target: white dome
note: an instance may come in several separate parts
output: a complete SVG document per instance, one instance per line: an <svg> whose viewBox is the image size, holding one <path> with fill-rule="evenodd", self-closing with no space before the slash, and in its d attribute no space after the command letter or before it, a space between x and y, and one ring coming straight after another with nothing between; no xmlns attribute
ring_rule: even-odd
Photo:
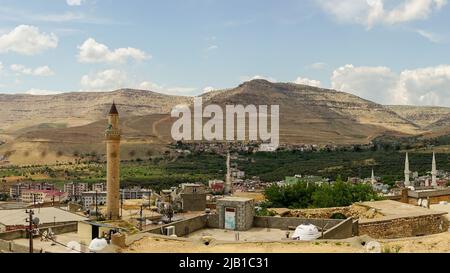
<svg viewBox="0 0 450 273"><path fill-rule="evenodd" d="M297 227L292 237L294 240L309 241L315 240L321 236L321 234L316 226L311 224L307 224L309 225L301 225Z"/></svg>
<svg viewBox="0 0 450 273"><path fill-rule="evenodd" d="M97 239L92 240L89 246L89 250L96 252L100 251L105 248L108 244L106 240L104 239L99 239L95 238Z"/></svg>

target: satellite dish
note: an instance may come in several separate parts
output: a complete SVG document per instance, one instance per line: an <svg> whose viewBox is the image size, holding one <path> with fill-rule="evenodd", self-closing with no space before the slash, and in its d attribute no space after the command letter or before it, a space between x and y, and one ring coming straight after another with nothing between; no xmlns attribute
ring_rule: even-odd
<svg viewBox="0 0 450 273"><path fill-rule="evenodd" d="M34 218L33 219L33 224L37 226L38 224L39 226L40 220L38 217L36 217Z"/></svg>
<svg viewBox="0 0 450 273"><path fill-rule="evenodd" d="M80 243L79 243L75 241L72 241L67 244L67 248L72 252L70 253L80 253L81 251L81 247Z"/></svg>
<svg viewBox="0 0 450 273"><path fill-rule="evenodd" d="M102 250L109 245L105 239L99 239L97 238L92 240L89 246L89 250L91 250L93 252L98 252Z"/></svg>

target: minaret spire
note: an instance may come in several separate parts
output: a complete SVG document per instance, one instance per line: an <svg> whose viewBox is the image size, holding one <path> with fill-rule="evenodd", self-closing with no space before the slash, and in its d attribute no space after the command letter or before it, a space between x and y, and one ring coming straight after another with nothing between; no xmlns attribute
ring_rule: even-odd
<svg viewBox="0 0 450 273"><path fill-rule="evenodd" d="M231 194L232 188L231 168L231 158L229 150L227 154L226 167L227 169L226 178L224 190L224 194L226 195Z"/></svg>
<svg viewBox="0 0 450 273"><path fill-rule="evenodd" d="M375 183L377 182L375 176L373 168L372 170L371 179L371 183L373 184L377 184Z"/></svg>
<svg viewBox="0 0 450 273"><path fill-rule="evenodd" d="M437 187L437 170L436 163L435 152L433 152L432 167L431 176L432 174L432 182L431 186L436 187Z"/></svg>
<svg viewBox="0 0 450 273"><path fill-rule="evenodd" d="M406 152L405 165L404 176L405 174L405 183L404 181L405 187L411 186L410 179L410 174L411 174L409 166L409 161L408 152Z"/></svg>
<svg viewBox="0 0 450 273"><path fill-rule="evenodd" d="M108 126L105 132L105 139L107 147L107 213L106 217L110 220L116 220L120 218L120 171L120 144L121 134L119 126L119 114L116 106L114 102L113 102L108 115Z"/></svg>

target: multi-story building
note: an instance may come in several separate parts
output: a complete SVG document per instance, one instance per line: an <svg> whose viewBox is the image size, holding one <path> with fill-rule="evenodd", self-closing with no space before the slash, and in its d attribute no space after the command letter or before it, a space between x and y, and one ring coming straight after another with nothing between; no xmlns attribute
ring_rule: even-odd
<svg viewBox="0 0 450 273"><path fill-rule="evenodd" d="M100 192L106 191L106 184L104 183L96 183L92 185L91 190L91 191L95 191Z"/></svg>
<svg viewBox="0 0 450 273"><path fill-rule="evenodd" d="M64 184L64 192L68 194L68 196L69 200L73 201L77 201L81 200L81 196L83 192L85 192L89 190L89 187L87 183L83 183L71 182L72 183L68 183Z"/></svg>
<svg viewBox="0 0 450 273"><path fill-rule="evenodd" d="M23 191L28 190L38 190L53 191L55 190L55 186L54 184L44 183L19 183L12 185L9 190L10 194L9 192L10 198L11 198L15 200L19 200L21 197Z"/></svg>
<svg viewBox="0 0 450 273"><path fill-rule="evenodd" d="M130 188L122 189L120 190L121 194L121 198L124 200L137 199L148 199L152 193L152 191L148 189L142 189L138 187L133 187L135 188Z"/></svg>
<svg viewBox="0 0 450 273"><path fill-rule="evenodd" d="M89 208L93 207L97 204L98 206L102 206L106 204L107 196L107 192L105 191L100 192L92 191L82 192L81 200L84 208Z"/></svg>
<svg viewBox="0 0 450 273"><path fill-rule="evenodd" d="M181 207L183 211L204 211L206 207L206 196L205 185L199 184L182 184L182 187L180 195L181 199Z"/></svg>
<svg viewBox="0 0 450 273"><path fill-rule="evenodd" d="M33 190L23 190L20 197L20 201L26 203L41 204L55 202L59 202L57 203L63 202L67 200L67 193L61 192L62 191L50 190L35 190L31 189Z"/></svg>

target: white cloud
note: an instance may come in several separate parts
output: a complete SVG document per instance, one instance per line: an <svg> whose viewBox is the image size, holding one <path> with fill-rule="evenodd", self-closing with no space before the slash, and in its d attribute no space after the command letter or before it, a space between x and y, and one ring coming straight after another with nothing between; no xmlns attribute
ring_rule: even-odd
<svg viewBox="0 0 450 273"><path fill-rule="evenodd" d="M211 51L215 50L219 48L217 45L212 45L208 47L207 50L207 51Z"/></svg>
<svg viewBox="0 0 450 273"><path fill-rule="evenodd" d="M79 51L78 60L83 63L123 63L130 59L137 61L143 61L151 58L151 56L144 52L138 49L130 47L126 48L119 48L112 51L106 45L96 42L93 38L89 38L79 47Z"/></svg>
<svg viewBox="0 0 450 273"><path fill-rule="evenodd" d="M312 86L317 87L321 87L321 82L317 80L311 80L307 78L298 77L293 83L298 84Z"/></svg>
<svg viewBox="0 0 450 273"><path fill-rule="evenodd" d="M355 67L352 65L346 65L335 70L332 77L332 88L342 91L348 92L373 101L384 104L400 104L421 105L450 106L450 69L450 65L446 65L408 70L397 73L386 67Z"/></svg>
<svg viewBox="0 0 450 273"><path fill-rule="evenodd" d="M3 70L3 65L1 61L0 64L0 74Z"/></svg>
<svg viewBox="0 0 450 273"><path fill-rule="evenodd" d="M37 76L52 76L55 74L53 70L52 70L47 66L41 66L34 69L26 67L27 66L16 64L12 64L10 67L10 69L18 74L28 75Z"/></svg>
<svg viewBox="0 0 450 273"><path fill-rule="evenodd" d="M126 82L127 80L127 76L125 72L119 70L113 69L103 71L99 72L93 75L86 75L82 76L81 81L81 85L87 90L91 91L106 90L119 89L125 87Z"/></svg>
<svg viewBox="0 0 450 273"><path fill-rule="evenodd" d="M408 104L421 105L437 105L450 106L450 65L442 65L440 66L423 68L412 70L406 70L401 72L397 92L402 92L406 94Z"/></svg>
<svg viewBox="0 0 450 273"><path fill-rule="evenodd" d="M419 29L415 31L421 36L427 39L428 40L433 43L440 43L442 39L440 35L427 31Z"/></svg>
<svg viewBox="0 0 450 273"><path fill-rule="evenodd" d="M254 76L244 76L240 77L240 80L243 82L254 80L261 79L266 80L270 82L277 82L277 80L275 78L261 75L256 75Z"/></svg>
<svg viewBox="0 0 450 273"><path fill-rule="evenodd" d="M338 90L351 93L363 98L383 104L403 104L405 103L403 95L395 93L394 91L397 87L398 81L398 75L391 71L391 69L387 67L356 67L350 64L349 64L335 70L331 78L332 88Z"/></svg>
<svg viewBox="0 0 450 273"><path fill-rule="evenodd" d="M399 0L392 3L394 1L380 0L316 0L323 9L334 16L340 21L345 22L356 23L364 25L370 28L377 24L395 24L427 19L434 12L438 11L447 4L447 0Z"/></svg>
<svg viewBox="0 0 450 273"><path fill-rule="evenodd" d="M187 87L170 87L147 81L143 81L145 82L140 83L137 88L165 94L172 95L189 96L194 95L195 91L197 91L197 88Z"/></svg>
<svg viewBox="0 0 450 273"><path fill-rule="evenodd" d="M1 36L0 37L0 53L14 52L25 55L34 55L42 52L48 49L52 48L56 48L58 45L58 39L54 33L48 34L40 32L38 27L27 25L18 26L10 32Z"/></svg>
<svg viewBox="0 0 450 273"><path fill-rule="evenodd" d="M66 0L67 5L72 6L79 6L85 1L83 0Z"/></svg>
<svg viewBox="0 0 450 273"><path fill-rule="evenodd" d="M33 88L25 92L26 94L33 95L53 95L62 93L64 92L56 91L46 90Z"/></svg>
<svg viewBox="0 0 450 273"><path fill-rule="evenodd" d="M318 62L311 64L307 67L311 69L320 70L325 69L328 65L325 63L321 62Z"/></svg>

